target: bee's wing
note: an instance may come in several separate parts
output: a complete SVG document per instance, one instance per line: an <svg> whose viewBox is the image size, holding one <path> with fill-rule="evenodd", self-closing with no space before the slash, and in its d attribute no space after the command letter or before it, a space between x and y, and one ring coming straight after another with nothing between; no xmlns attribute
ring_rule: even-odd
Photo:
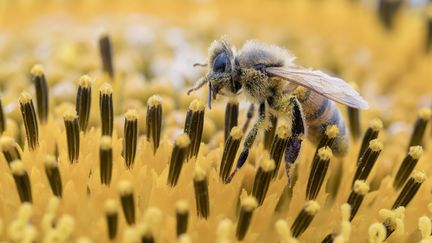
<svg viewBox="0 0 432 243"><path fill-rule="evenodd" d="M343 80L338 78L332 77L320 71L308 69L296 66L283 67L270 67L266 68L266 72L272 75L305 87L310 89L330 99L348 106L356 108L367 109L369 104L361 97L359 93Z"/></svg>

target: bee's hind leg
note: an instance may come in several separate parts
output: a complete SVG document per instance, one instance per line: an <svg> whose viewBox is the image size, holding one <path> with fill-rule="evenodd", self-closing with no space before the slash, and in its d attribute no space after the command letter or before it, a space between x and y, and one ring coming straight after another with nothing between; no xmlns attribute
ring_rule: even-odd
<svg viewBox="0 0 432 243"><path fill-rule="evenodd" d="M287 146L285 152L285 167L286 173L288 177L289 182L287 183L291 184L290 177L290 170L291 166L296 160L299 154L301 147L302 140L305 134L305 125L303 113L301 107L297 98L293 96L289 99L292 106L292 119L291 136L288 140Z"/></svg>
<svg viewBox="0 0 432 243"><path fill-rule="evenodd" d="M236 167L232 174L231 174L227 180L227 182L230 182L235 174L243 165L248 157L249 153L249 150L253 144L256 138L258 131L259 130L261 125L265 120L265 103L261 103L259 107L259 112L258 117L254 125L247 135L243 145L243 150L240 155L238 159Z"/></svg>
<svg viewBox="0 0 432 243"><path fill-rule="evenodd" d="M243 125L242 129L243 133L246 133L247 129L248 129L249 125L250 122L253 117L255 111L255 107L253 103L251 103L248 109L247 114L246 120Z"/></svg>

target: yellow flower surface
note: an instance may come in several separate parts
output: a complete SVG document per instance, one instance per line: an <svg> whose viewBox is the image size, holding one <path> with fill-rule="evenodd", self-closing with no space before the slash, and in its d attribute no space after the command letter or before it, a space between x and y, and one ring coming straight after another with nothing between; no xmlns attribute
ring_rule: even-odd
<svg viewBox="0 0 432 243"><path fill-rule="evenodd" d="M193 0L185 1L104 1L0 0L0 242L203 242L412 242L430 242L432 211L431 153L432 59L432 23L431 6L403 4L393 9L389 0L368 1L314 0L264 1ZM227 34L238 50L246 40L255 39L288 48L297 58L296 63L338 76L353 85L369 104L369 110L354 110L338 104L348 131L359 131L358 137L351 133L347 155L341 157L331 150L331 144L341 131L335 126L329 126L322 135L321 148L302 137L302 147L295 163L285 165L285 146L292 136L290 117L278 117L277 122L265 119L243 167L235 169L246 136L256 117L256 110L248 124L249 102L241 97L229 98L220 96L207 108L207 87L188 95L187 91L205 72L206 50L211 42ZM298 88L293 94L304 97L308 90Z"/></svg>

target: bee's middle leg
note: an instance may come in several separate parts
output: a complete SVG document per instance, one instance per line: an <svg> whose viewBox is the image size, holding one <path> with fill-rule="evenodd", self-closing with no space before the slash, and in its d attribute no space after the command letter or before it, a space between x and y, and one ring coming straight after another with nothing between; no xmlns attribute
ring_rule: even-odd
<svg viewBox="0 0 432 243"><path fill-rule="evenodd" d="M296 97L292 96L290 99L290 104L292 108L292 117L291 119L292 123L291 132L291 136L288 141L285 152L285 166L286 172L289 178L291 164L295 162L299 154L301 148L301 144L305 133L305 123L303 113L299 102Z"/></svg>
<svg viewBox="0 0 432 243"><path fill-rule="evenodd" d="M255 140L262 123L264 122L266 114L265 113L265 103L261 103L259 107L259 112L258 117L254 125L251 129L247 135L243 145L243 149L238 159L236 167L234 171L229 178L227 182L229 182L235 174L243 165L248 157L249 153L249 150L253 144Z"/></svg>

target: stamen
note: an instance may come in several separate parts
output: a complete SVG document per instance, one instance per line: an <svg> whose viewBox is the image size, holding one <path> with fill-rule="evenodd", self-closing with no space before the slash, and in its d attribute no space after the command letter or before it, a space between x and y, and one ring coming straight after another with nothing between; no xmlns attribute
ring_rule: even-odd
<svg viewBox="0 0 432 243"><path fill-rule="evenodd" d="M275 169L273 172L272 178L275 179L278 173L280 166L288 141L288 140L291 135L290 128L289 130L287 126L283 125L277 128L276 135L272 143L270 151L270 159L273 159L275 162Z"/></svg>
<svg viewBox="0 0 432 243"><path fill-rule="evenodd" d="M394 203L391 209L395 209L402 206L403 207L407 207L407 206L414 197L419 189L423 182L427 179L425 174L423 172L417 171L413 171L412 175L403 188Z"/></svg>
<svg viewBox="0 0 432 243"><path fill-rule="evenodd" d="M246 235L246 234L248 230L252 219L253 213L257 206L257 201L253 196L249 196L242 200L241 205L240 213L236 231L236 238L240 241L242 241Z"/></svg>
<svg viewBox="0 0 432 243"><path fill-rule="evenodd" d="M113 106L112 87L109 83L104 83L101 88L100 91L99 101L101 120L101 124L102 136L111 136L113 131L113 123L114 115Z"/></svg>
<svg viewBox="0 0 432 243"><path fill-rule="evenodd" d="M76 109L79 119L79 124L81 131L86 132L88 127L88 123L90 115L91 105L91 80L89 76L85 75L84 75L80 78L79 83L78 90L76 100Z"/></svg>
<svg viewBox="0 0 432 243"><path fill-rule="evenodd" d="M128 181L127 180L123 180L119 182L118 186L118 190L120 195L121 203L123 211L126 221L129 224L127 225L131 225L135 224L135 206L134 199L133 188L132 184Z"/></svg>
<svg viewBox="0 0 432 243"><path fill-rule="evenodd" d="M293 237L298 238L308 227L312 221L314 217L318 212L320 208L319 204L315 201L308 201L305 205L304 207L297 216L291 228L291 230Z"/></svg>
<svg viewBox="0 0 432 243"><path fill-rule="evenodd" d="M353 189L349 196L347 200L347 202L351 207L351 212L349 217L349 221L352 221L361 205L365 195L369 192L369 186L365 181L361 180L356 180L354 184Z"/></svg>
<svg viewBox="0 0 432 243"><path fill-rule="evenodd" d="M233 229L233 224L231 220L227 218L223 219L218 223L218 225L216 231L216 241L214 242L220 243L227 242L231 242L231 237Z"/></svg>
<svg viewBox="0 0 432 243"><path fill-rule="evenodd" d="M184 133L188 134L191 142L189 146L187 155L187 159L197 156L199 151L203 130L205 105L200 101L196 99L192 101L187 112L184 130Z"/></svg>
<svg viewBox="0 0 432 243"><path fill-rule="evenodd" d="M293 193L293 187L288 184L286 184L279 198L275 208L273 212L277 215L284 215L288 212L290 204L292 199Z"/></svg>
<svg viewBox="0 0 432 243"><path fill-rule="evenodd" d="M360 159L353 179L352 184L353 185L356 180L366 180L383 148L383 146L382 142L378 139L375 139L370 141L369 146Z"/></svg>
<svg viewBox="0 0 432 243"><path fill-rule="evenodd" d="M18 160L14 160L10 165L13 176L17 189L20 199L21 203L28 202L32 203L32 196L31 185L29 177L24 165L22 161Z"/></svg>
<svg viewBox="0 0 432 243"><path fill-rule="evenodd" d="M432 15L429 13L426 18L426 52L430 52L430 51L432 47Z"/></svg>
<svg viewBox="0 0 432 243"><path fill-rule="evenodd" d="M125 163L127 167L128 168L132 168L135 160L137 146L138 134L138 114L136 110L130 110L126 113L125 117L124 132L124 153Z"/></svg>
<svg viewBox="0 0 432 243"><path fill-rule="evenodd" d="M3 110L3 107L1 99L0 100L0 134L1 136L6 129L6 117Z"/></svg>
<svg viewBox="0 0 432 243"><path fill-rule="evenodd" d="M62 196L62 181L61 176L56 158L53 156L47 155L44 160L45 166L45 171L52 191L55 196L61 198Z"/></svg>
<svg viewBox="0 0 432 243"><path fill-rule="evenodd" d="M318 151L325 146L332 147L333 144L336 138L340 131L336 125L329 125L328 127L327 125L325 132L322 136L319 143L318 143L316 151L314 156L315 158L318 154Z"/></svg>
<svg viewBox="0 0 432 243"><path fill-rule="evenodd" d="M27 92L23 92L20 96L19 100L21 112L25 127L28 146L30 150L34 150L39 146L39 142L38 141L39 137L38 124L34 107L31 95Z"/></svg>
<svg viewBox="0 0 432 243"><path fill-rule="evenodd" d="M403 3L403 1L401 0L380 0L379 2L378 9L378 13L381 21L385 28L388 30L392 29L394 24L395 18Z"/></svg>
<svg viewBox="0 0 432 243"><path fill-rule="evenodd" d="M240 144L243 134L240 128L238 127L233 127L231 130L230 134L226 140L225 141L225 145L220 165L219 176L223 183L226 183L228 179Z"/></svg>
<svg viewBox="0 0 432 243"><path fill-rule="evenodd" d="M430 108L423 108L418 111L418 114L417 119L415 123L413 132L411 136L408 148L412 146L422 145L423 143L423 139L426 128L429 121L431 117L432 112Z"/></svg>
<svg viewBox="0 0 432 243"><path fill-rule="evenodd" d="M118 206L115 200L111 199L108 199L105 203L105 212L108 231L108 236L110 240L112 240L116 237L118 229Z"/></svg>
<svg viewBox="0 0 432 243"><path fill-rule="evenodd" d="M187 134L182 134L177 137L175 141L174 147L172 151L169 167L169 170L167 184L172 187L173 187L177 184L186 155L188 147L190 143L190 140Z"/></svg>
<svg viewBox="0 0 432 243"><path fill-rule="evenodd" d="M385 219L383 223L382 223L386 230L386 235L385 239L386 239L391 236L393 232L398 231L399 233L404 232L404 225L403 220L405 216L405 208L403 207L397 207L399 208L393 210L383 209L379 211L380 216Z"/></svg>
<svg viewBox="0 0 432 243"><path fill-rule="evenodd" d="M225 116L224 135L224 141L227 141L228 137L230 134L232 130L232 128L237 126L238 124L239 104L237 100L235 99L230 99L226 105L225 112Z"/></svg>
<svg viewBox="0 0 432 243"><path fill-rule="evenodd" d="M380 131L383 127L382 121L378 119L375 119L371 121L368 128L365 133L363 137L361 146L359 152L358 156L357 163L359 163L362 156L368 147L371 140L373 140L377 138L379 134Z"/></svg>
<svg viewBox="0 0 432 243"><path fill-rule="evenodd" d="M270 127L264 131L264 141L263 139L264 149L268 151L271 149L271 148L276 131L277 123L278 120L277 117L269 113Z"/></svg>
<svg viewBox="0 0 432 243"><path fill-rule="evenodd" d="M189 206L187 202L185 201L178 201L176 204L176 233L177 237L187 232L189 215Z"/></svg>
<svg viewBox="0 0 432 243"><path fill-rule="evenodd" d="M421 233L422 237L422 239L430 239L432 233L432 229L431 220L430 218L426 216L422 216L421 218L420 216L418 223L418 227Z"/></svg>
<svg viewBox="0 0 432 243"><path fill-rule="evenodd" d="M108 74L111 79L114 75L114 71L112 54L112 50L110 38L107 34L105 34L100 37L99 42L99 48L103 66L103 71Z"/></svg>
<svg viewBox="0 0 432 243"><path fill-rule="evenodd" d="M201 218L207 219L210 213L209 200L208 181L206 172L202 169L198 167L195 169L193 182L194 186L195 197L197 213L198 217Z"/></svg>
<svg viewBox="0 0 432 243"><path fill-rule="evenodd" d="M252 192L252 196L257 199L256 200L260 207L263 203L265 198L272 178L273 172L275 168L275 162L270 159L266 159L261 162L260 166L257 171L255 177Z"/></svg>
<svg viewBox="0 0 432 243"><path fill-rule="evenodd" d="M348 121L350 133L354 141L357 141L359 138L361 133L360 114L360 110L356 108L353 108L348 106L347 109L348 117ZM358 88L357 84L355 83L350 83L352 87L357 90Z"/></svg>
<svg viewBox="0 0 432 243"><path fill-rule="evenodd" d="M109 186L111 181L112 175L113 165L112 144L111 137L109 136L102 136L100 140L100 148L99 152L100 160L100 177L101 183Z"/></svg>
<svg viewBox="0 0 432 243"><path fill-rule="evenodd" d="M160 96L154 95L148 99L147 106L147 115L146 119L147 129L147 139L148 141L152 141L153 147L153 152L155 153L159 147L161 131L162 123L162 100Z"/></svg>
<svg viewBox="0 0 432 243"><path fill-rule="evenodd" d="M14 139L10 137L3 136L1 137L0 138L0 146L3 154L9 166L15 160L21 160L21 152L20 154L21 149L20 149L18 144L14 141Z"/></svg>
<svg viewBox="0 0 432 243"><path fill-rule="evenodd" d="M298 241L294 238L292 236L286 220L285 220L279 219L281 220L276 221L275 226L276 231L280 237L282 241L282 242L289 243L297 243Z"/></svg>
<svg viewBox="0 0 432 243"><path fill-rule="evenodd" d="M327 172L330 160L333 156L332 152L330 148L326 146L319 149L318 152L318 156L315 156L313 162L307 185L306 196L306 200L315 200L319 192Z"/></svg>
<svg viewBox="0 0 432 243"><path fill-rule="evenodd" d="M142 223L137 226L138 230L141 240L140 242L143 243L154 243L155 241L153 234L151 230L150 226L144 223Z"/></svg>
<svg viewBox="0 0 432 243"><path fill-rule="evenodd" d="M386 229L383 224L379 223L375 223L371 225L368 230L369 240L368 242L373 243L380 243L384 242L385 239L387 234L386 231Z"/></svg>
<svg viewBox="0 0 432 243"><path fill-rule="evenodd" d="M75 110L69 110L64 113L64 121L66 132L68 150L68 154L70 163L74 163L78 162L80 146L80 133L79 126L78 117Z"/></svg>
<svg viewBox="0 0 432 243"><path fill-rule="evenodd" d="M45 124L48 118L49 106L48 86L47 83L42 65L37 64L32 67L31 72L31 76L35 86L36 96L37 109L39 121L41 124Z"/></svg>
<svg viewBox="0 0 432 243"><path fill-rule="evenodd" d="M422 155L423 154L423 150L421 146L413 146L409 148L409 152L406 156L402 162L394 179L393 186L396 190L400 189L406 181L414 169L418 161Z"/></svg>

